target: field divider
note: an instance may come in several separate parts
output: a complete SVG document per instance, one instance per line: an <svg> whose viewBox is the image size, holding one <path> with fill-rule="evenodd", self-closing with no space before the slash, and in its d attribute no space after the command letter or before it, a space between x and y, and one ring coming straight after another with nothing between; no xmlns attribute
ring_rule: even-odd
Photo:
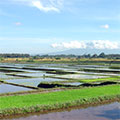
<svg viewBox="0 0 120 120"><path fill-rule="evenodd" d="M2 83L12 85L16 86L29 88L32 89L40 89L38 87L28 86L19 84L6 82L4 81L2 81Z"/></svg>

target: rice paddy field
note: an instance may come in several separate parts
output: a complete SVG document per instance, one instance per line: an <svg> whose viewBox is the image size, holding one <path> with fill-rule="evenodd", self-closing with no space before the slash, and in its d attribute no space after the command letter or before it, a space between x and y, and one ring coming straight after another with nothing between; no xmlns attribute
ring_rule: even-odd
<svg viewBox="0 0 120 120"><path fill-rule="evenodd" d="M35 112L47 111L57 109L67 108L75 106L79 106L85 104L89 104L97 102L97 103L102 102L107 100L109 103L109 100L119 101L120 99L120 85L119 87L120 81L120 64L111 65L107 64L98 64L94 63L90 64L66 63L56 63L50 62L52 63L48 63L44 62L46 63L0 63L0 116L3 120L4 117L9 115L24 114Z"/></svg>

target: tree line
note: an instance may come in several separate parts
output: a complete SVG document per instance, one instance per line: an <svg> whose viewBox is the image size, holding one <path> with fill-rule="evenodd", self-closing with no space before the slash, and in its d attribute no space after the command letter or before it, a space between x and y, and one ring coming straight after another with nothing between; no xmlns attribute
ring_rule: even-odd
<svg viewBox="0 0 120 120"><path fill-rule="evenodd" d="M115 59L120 59L120 54L106 54L103 52L99 54L89 54L77 55L71 54L67 55L63 54L59 55L47 55L49 54L43 55L37 55L33 56L34 59L41 58L54 58L58 59L63 58L79 58L77 59L86 58L105 58L112 59L110 58Z"/></svg>
<svg viewBox="0 0 120 120"><path fill-rule="evenodd" d="M27 58L31 56L28 54L21 54L17 53L14 53L10 54L0 54L0 57L3 58Z"/></svg>
<svg viewBox="0 0 120 120"><path fill-rule="evenodd" d="M66 58L79 58L77 59L86 58L105 58L112 59L110 58L115 59L120 59L120 54L106 54L103 52L99 54L89 54L77 55L71 54L67 55L63 54L59 55L47 55L49 54L43 55L37 55L23 54L16 53L6 54L0 54L0 57L3 58L29 58L37 59L41 58L39 59L48 58L53 58L57 59Z"/></svg>

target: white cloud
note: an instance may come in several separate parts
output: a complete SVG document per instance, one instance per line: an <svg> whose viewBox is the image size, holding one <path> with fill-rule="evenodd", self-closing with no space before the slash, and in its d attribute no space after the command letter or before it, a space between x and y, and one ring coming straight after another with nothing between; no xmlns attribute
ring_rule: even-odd
<svg viewBox="0 0 120 120"><path fill-rule="evenodd" d="M118 49L119 47L119 43L115 42L112 42L108 40L105 41L101 40L96 40L92 41L92 43L93 46L92 47L96 49Z"/></svg>
<svg viewBox="0 0 120 120"><path fill-rule="evenodd" d="M20 22L16 22L15 25L18 26L22 25L22 23Z"/></svg>
<svg viewBox="0 0 120 120"><path fill-rule="evenodd" d="M43 6L42 2L38 0L36 1L32 1L32 5L37 8L45 12L52 11L60 12L59 11L59 9L51 5L47 6Z"/></svg>
<svg viewBox="0 0 120 120"><path fill-rule="evenodd" d="M52 44L52 47L55 48L86 48L86 44L84 42L74 41L70 41L72 42L68 42L56 43Z"/></svg>
<svg viewBox="0 0 120 120"><path fill-rule="evenodd" d="M59 43L55 43L51 45L53 48L62 48L60 49L67 48L68 49L75 48L88 49L86 48L97 49L120 49L120 44L118 42L114 42L107 40L94 40L89 42L80 41L82 42L77 41L65 42Z"/></svg>
<svg viewBox="0 0 120 120"><path fill-rule="evenodd" d="M110 26L107 24L103 25L100 26L100 27L105 29L109 29Z"/></svg>
<svg viewBox="0 0 120 120"><path fill-rule="evenodd" d="M60 12L63 5L64 0L9 0L12 1L16 4L21 4L33 7L35 7L40 10L46 12L47 12L51 11Z"/></svg>

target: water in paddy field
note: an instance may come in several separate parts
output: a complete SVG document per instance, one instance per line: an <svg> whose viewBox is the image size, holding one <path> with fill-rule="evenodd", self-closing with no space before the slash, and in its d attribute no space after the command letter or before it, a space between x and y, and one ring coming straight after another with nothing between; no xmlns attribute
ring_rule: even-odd
<svg viewBox="0 0 120 120"><path fill-rule="evenodd" d="M3 79L11 79L15 77L13 76L9 76L4 73L0 72L0 77L1 81Z"/></svg>
<svg viewBox="0 0 120 120"><path fill-rule="evenodd" d="M5 93L16 92L25 91L34 90L32 89L31 89L23 87L16 86L12 85L4 84L0 84L0 93Z"/></svg>
<svg viewBox="0 0 120 120"><path fill-rule="evenodd" d="M79 109L75 109L69 110L59 112L55 112L43 114L36 113L38 114L33 114L26 116L19 117L6 119L4 120L120 120L120 103L116 102L110 104L100 105L95 107L91 107Z"/></svg>
<svg viewBox="0 0 120 120"><path fill-rule="evenodd" d="M75 82L73 83L63 83L66 85L75 85L76 86L84 84L80 82Z"/></svg>
<svg viewBox="0 0 120 120"><path fill-rule="evenodd" d="M60 64L23 64L5 63L0 63L0 70L1 68L0 76L0 80L7 81L5 82L11 83L23 85L34 87L37 87L40 82L46 82L61 81L59 82L66 80L70 78L73 79L89 79L102 78L110 76L108 75L116 76L120 76L119 74L113 73L101 73L89 72L79 71L80 68L84 68L101 69L107 69L109 68L105 66L93 65L78 65ZM32 90L25 87L13 86L15 85L0 84L0 93L4 93L13 92L21 91ZM58 69L67 71L68 72L77 72L77 74L65 74L67 75L54 74L46 73L46 71L35 70L27 69L23 69L24 67L31 68L36 68L53 69L58 70ZM67 83L65 84L75 85L79 85L83 83L75 82L73 83ZM49 78L51 77L57 77L55 78ZM4 71L4 70L8 70L9 71ZM47 76L49 77L44 77ZM2 70L3 68L3 72Z"/></svg>
<svg viewBox="0 0 120 120"><path fill-rule="evenodd" d="M9 80L5 80L6 82L13 83L17 84L30 86L37 87L40 83L41 82L48 82L59 81L63 81L63 79L59 79L49 78L28 78L26 79L21 79Z"/></svg>
<svg viewBox="0 0 120 120"><path fill-rule="evenodd" d="M107 76L99 76L91 75L87 75L83 74L85 75L79 74L71 74L67 75L56 75L55 77L61 78L65 78L68 79L66 78L77 79L90 79L101 78L105 78Z"/></svg>

